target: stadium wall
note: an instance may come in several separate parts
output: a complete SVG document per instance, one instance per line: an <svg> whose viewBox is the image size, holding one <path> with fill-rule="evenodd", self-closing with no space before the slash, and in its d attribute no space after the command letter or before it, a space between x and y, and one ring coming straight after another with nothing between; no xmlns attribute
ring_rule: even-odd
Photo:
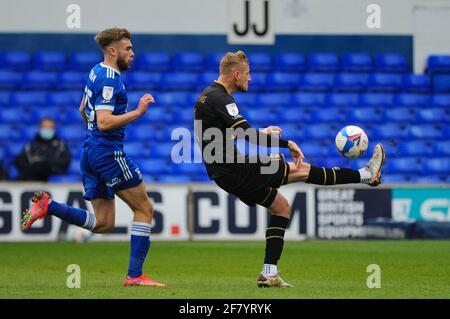
<svg viewBox="0 0 450 319"><path fill-rule="evenodd" d="M411 186L393 187L386 186L375 189L364 187L314 187L307 185L289 185L280 190L292 204L292 218L286 234L286 240L349 238L450 238L449 230L450 218L450 186L420 188ZM152 235L155 240L263 240L269 215L263 207L248 207L231 195L227 194L214 185L188 184L171 185L151 184L148 188L148 192L154 203L155 210ZM92 210L90 203L83 200L82 185L76 184L4 183L0 183L0 242L11 241L40 241L71 240L88 235L81 228L62 223L60 219L49 216L41 221L36 222L30 232L24 233L20 230L20 212L30 205L31 197L36 190L48 191L56 201L63 202L74 206ZM105 235L94 235L93 240L128 240L132 213L125 203L117 198L116 207L116 226L112 233Z"/></svg>

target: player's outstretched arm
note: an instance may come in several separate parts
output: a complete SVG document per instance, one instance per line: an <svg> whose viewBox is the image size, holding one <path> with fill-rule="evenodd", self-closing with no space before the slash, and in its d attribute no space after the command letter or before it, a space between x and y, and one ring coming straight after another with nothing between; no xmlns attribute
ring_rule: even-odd
<svg viewBox="0 0 450 319"><path fill-rule="evenodd" d="M146 113L149 104L155 103L153 96L149 94L145 94L145 95L141 97L138 107L134 110L120 115L113 115L112 111L106 110L100 110L96 111L97 115L97 123L99 131L107 131L113 129L122 127L128 124L137 119Z"/></svg>
<svg viewBox="0 0 450 319"><path fill-rule="evenodd" d="M86 126L87 124L87 118L85 112L86 103L85 99L86 97L84 94L82 100L80 104L79 111L85 124Z"/></svg>
<svg viewBox="0 0 450 319"><path fill-rule="evenodd" d="M288 142L288 148L290 151L292 157L297 168L301 168L300 167L304 159L304 156L298 145L294 142L290 140Z"/></svg>

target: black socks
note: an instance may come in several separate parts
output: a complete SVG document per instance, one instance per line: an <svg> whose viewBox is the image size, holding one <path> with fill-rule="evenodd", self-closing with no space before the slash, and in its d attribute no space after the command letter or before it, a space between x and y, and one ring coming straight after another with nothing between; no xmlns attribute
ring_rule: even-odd
<svg viewBox="0 0 450 319"><path fill-rule="evenodd" d="M270 219L269 225L266 231L266 246L264 264L271 264L276 265L281 255L283 249L284 241L284 237L285 231L289 221L289 219L285 217L274 215L272 215Z"/></svg>
<svg viewBox="0 0 450 319"><path fill-rule="evenodd" d="M308 178L305 183L320 185L335 185L339 184L360 183L361 179L359 171L351 169L345 168L330 168L318 167L311 165L310 172Z"/></svg>

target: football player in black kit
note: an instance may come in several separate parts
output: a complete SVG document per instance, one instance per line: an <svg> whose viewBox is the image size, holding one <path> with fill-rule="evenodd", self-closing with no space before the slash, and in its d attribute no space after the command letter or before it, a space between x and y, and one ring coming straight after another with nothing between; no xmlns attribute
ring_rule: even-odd
<svg viewBox="0 0 450 319"><path fill-rule="evenodd" d="M237 91L247 92L250 79L250 67L248 59L244 52L229 52L220 61L220 77L202 92L195 105L195 124L196 138L202 148L202 156L209 176L221 188L237 197L249 206L262 205L272 213L266 232L266 245L263 269L257 280L258 287L293 287L280 277L277 266L284 244L284 234L291 215L291 208L287 200L277 189L284 184L302 182L320 185L331 185L355 183L362 183L376 186L380 184L382 166L385 160L385 153L382 144L376 144L372 157L366 166L358 170L343 168L329 168L319 167L303 162L304 155L295 142L281 138L282 129L276 126L270 126L260 131L253 128L240 113L239 107L231 94ZM282 155L253 157L241 155L233 142L240 138L244 138L251 142L262 146L288 148L294 161L288 163Z"/></svg>

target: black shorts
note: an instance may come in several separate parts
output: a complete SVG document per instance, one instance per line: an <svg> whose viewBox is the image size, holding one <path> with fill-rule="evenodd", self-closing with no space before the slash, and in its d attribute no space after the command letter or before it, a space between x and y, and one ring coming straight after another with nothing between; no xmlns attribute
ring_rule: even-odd
<svg viewBox="0 0 450 319"><path fill-rule="evenodd" d="M226 175L214 179L217 185L225 191L238 197L241 201L250 206L254 206L258 204L268 208L272 204L278 192L277 188L287 183L289 172L290 170L289 165L285 160L283 154L271 155L269 162L265 163L261 162L240 164L233 164L233 171Z"/></svg>

